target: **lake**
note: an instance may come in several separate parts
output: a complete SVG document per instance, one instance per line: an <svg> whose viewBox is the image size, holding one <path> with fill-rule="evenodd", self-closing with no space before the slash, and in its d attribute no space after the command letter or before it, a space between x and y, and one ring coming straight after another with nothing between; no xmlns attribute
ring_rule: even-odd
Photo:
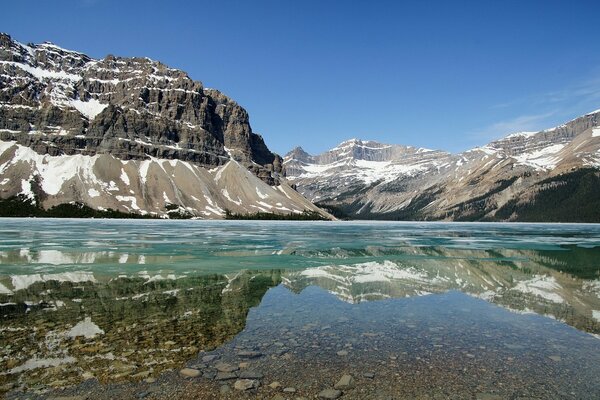
<svg viewBox="0 0 600 400"><path fill-rule="evenodd" d="M8 398L275 398L422 399L592 399L600 397L600 225L561 224L221 221L0 219L0 394Z"/></svg>

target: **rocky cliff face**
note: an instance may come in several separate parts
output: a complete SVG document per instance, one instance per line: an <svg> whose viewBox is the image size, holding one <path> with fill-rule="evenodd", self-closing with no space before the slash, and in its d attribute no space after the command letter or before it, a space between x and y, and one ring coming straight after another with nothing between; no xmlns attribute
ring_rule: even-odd
<svg viewBox="0 0 600 400"><path fill-rule="evenodd" d="M163 214L166 207L179 207L198 217L221 217L226 209L241 213L261 211L287 213L318 209L288 188L282 176L282 159L268 149L261 137L252 131L247 111L217 90L206 88L183 72L147 58L123 58L110 55L102 59L93 59L82 53L63 49L51 43L23 45L4 33L0 35L0 199L22 195L39 202L46 208L60 203L81 202L98 209L109 208L130 212Z"/></svg>
<svg viewBox="0 0 600 400"><path fill-rule="evenodd" d="M516 133L482 147L457 154L363 141L355 139L344 142L332 150L317 156L311 156L298 147L286 155L284 163L288 177L309 199L331 207L354 218L460 220L519 220L542 221L600 221L600 212L593 211L600 208L600 192L597 188L600 181L600 109L555 128L537 132Z"/></svg>
<svg viewBox="0 0 600 400"><path fill-rule="evenodd" d="M165 159L177 159L213 167L224 164L232 157L246 165L251 165L257 174L270 183L276 183L277 175L281 170L281 158L269 151L261 137L251 131L247 111L217 90L204 88L202 83L192 80L185 72L169 68L162 63L145 58L123 58L110 55L100 60L92 59L84 54L63 49L53 44L25 45L18 43L5 34L0 34L0 108L0 140L13 141L33 149L40 154L61 155L83 154L90 155L109 153L122 160L145 159L149 156Z"/></svg>

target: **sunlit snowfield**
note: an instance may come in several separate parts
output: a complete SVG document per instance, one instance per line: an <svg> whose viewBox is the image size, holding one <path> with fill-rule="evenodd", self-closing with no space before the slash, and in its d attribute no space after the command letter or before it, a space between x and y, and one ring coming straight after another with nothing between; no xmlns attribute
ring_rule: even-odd
<svg viewBox="0 0 600 400"><path fill-rule="evenodd" d="M274 381L297 390L288 397L312 397L336 384L343 374L352 375L352 385L339 387L345 398L527 398L600 398L600 225L339 222L167 221L1 219L0 228L0 392L12 397L79 393L84 388L102 399L149 390L155 396L190 396L197 392L220 393L233 388L234 381L245 376L260 383L255 395L274 396L280 389L267 386ZM186 365L200 371L198 378L188 379L183 393L177 372ZM233 366L226 376L217 363Z"/></svg>

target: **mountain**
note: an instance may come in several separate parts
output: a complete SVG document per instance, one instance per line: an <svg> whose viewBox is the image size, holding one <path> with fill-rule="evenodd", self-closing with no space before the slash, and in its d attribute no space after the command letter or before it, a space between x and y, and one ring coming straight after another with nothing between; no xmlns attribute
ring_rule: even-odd
<svg viewBox="0 0 600 400"><path fill-rule="evenodd" d="M217 274L198 276L144 271L127 275L122 273L117 277L85 271L12 276L8 281L2 276L2 284L14 287L10 294L0 291L1 311L4 324L10 324L14 329L3 329L3 341L10 342L13 346L3 346L3 356L0 360L0 394L4 399L6 391L17 387L32 388L41 384L53 387L75 385L87 379L83 371L104 383L139 381L151 376L156 377L168 370L178 369L201 351L217 347L230 340L244 329L249 308L258 306L267 290L279 283L281 271L242 271L232 276ZM37 373L48 359L60 368L46 368L42 374Z"/></svg>
<svg viewBox="0 0 600 400"><path fill-rule="evenodd" d="M252 131L247 111L217 90L206 88L183 72L147 58L126 58L109 55L102 59L94 59L82 53L64 49L48 42L37 45L19 43L6 34L0 34L0 198L31 202L46 209L63 204L76 203L98 210L112 209L123 212L164 216L172 212L204 218L221 218L228 209L235 213L273 212L285 214L320 210L289 187L282 175L282 158L268 150L261 136Z"/></svg>
<svg viewBox="0 0 600 400"><path fill-rule="evenodd" d="M600 222L600 109L554 128L536 132L515 133L487 145L457 154L408 146L390 145L355 139L349 140L322 154L314 156L297 147L284 157L284 166L288 179L295 184L299 191L311 200L341 216L359 219L424 220L458 220L580 222Z"/></svg>
<svg viewBox="0 0 600 400"><path fill-rule="evenodd" d="M411 258L404 257L393 260L373 261L356 264L335 260L335 264L298 271L290 271L282 276L282 283L295 292L300 292L309 286L319 286L344 301L351 303L428 295L456 290L501 306L518 313L535 313L559 319L579 329L596 335L600 334L600 316L597 310L600 305L598 280L581 279L570 271L559 271L565 265L563 257L533 250L506 249L500 250L436 248L424 248L412 247L410 251Z"/></svg>

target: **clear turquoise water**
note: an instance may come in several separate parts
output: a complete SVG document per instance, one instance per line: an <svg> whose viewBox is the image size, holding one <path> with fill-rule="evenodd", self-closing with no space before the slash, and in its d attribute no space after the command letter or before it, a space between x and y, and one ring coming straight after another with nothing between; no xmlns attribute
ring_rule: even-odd
<svg viewBox="0 0 600 400"><path fill-rule="evenodd" d="M366 368L382 378L362 382L368 398L435 396L462 398L498 394L503 398L594 398L600 391L600 330L600 225L349 222L170 221L0 219L0 371L0 393L33 387L41 393L54 388L81 383L83 371L105 383L135 381L195 362L199 351L210 351L236 363L236 352L245 347L268 355L252 362L271 380L286 380L302 389L301 394L311 398L344 370L358 377ZM87 338L73 338L67 333L88 318L103 333ZM207 388L214 384L207 364L207 378L195 383ZM62 360L58 368L47 368L38 360ZM411 387L394 384L399 376L413 383ZM272 396L264 384L258 394ZM347 356L336 355L342 349L350 350Z"/></svg>
<svg viewBox="0 0 600 400"><path fill-rule="evenodd" d="M299 269L323 265L371 261L441 257L435 250L439 249L452 251L455 257L473 257L470 251L481 250L484 257L504 259L511 259L510 250L531 250L543 254L561 251L575 251L576 257L593 258L600 257L600 226L575 224L514 224L339 222L179 221L82 220L29 219L1 219L0 224L0 274L39 272L58 272L76 269L94 270L101 274L163 269L201 273L221 273L247 269L261 269L276 268ZM592 274L600 269L596 262L581 266Z"/></svg>

